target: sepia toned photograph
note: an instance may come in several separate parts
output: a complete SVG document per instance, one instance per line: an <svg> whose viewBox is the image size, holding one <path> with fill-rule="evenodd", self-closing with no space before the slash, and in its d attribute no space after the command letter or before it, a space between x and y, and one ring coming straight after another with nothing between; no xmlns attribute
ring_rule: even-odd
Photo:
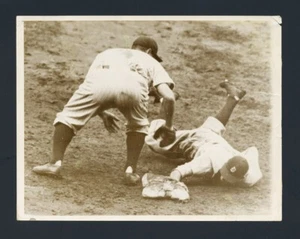
<svg viewBox="0 0 300 239"><path fill-rule="evenodd" d="M281 120L281 22L280 16L104 16L17 16L17 220L28 220L149 221L280 221L282 217Z"/></svg>

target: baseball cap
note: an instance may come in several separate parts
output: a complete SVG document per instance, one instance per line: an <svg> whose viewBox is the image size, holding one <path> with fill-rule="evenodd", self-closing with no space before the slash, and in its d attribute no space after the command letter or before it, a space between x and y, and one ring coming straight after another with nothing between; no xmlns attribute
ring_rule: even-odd
<svg viewBox="0 0 300 239"><path fill-rule="evenodd" d="M249 165L246 159L241 156L236 156L232 158L228 160L228 162L224 164L220 171L221 175L224 179L226 181L230 183L237 183L243 181L244 177L248 171L249 167Z"/></svg>
<svg viewBox="0 0 300 239"><path fill-rule="evenodd" d="M142 37L139 37L134 41L132 46L136 46L136 45L149 49L149 47L152 51L153 56L158 62L162 62L162 58L157 55L158 50L158 46L155 40L149 37L144 36L140 36Z"/></svg>

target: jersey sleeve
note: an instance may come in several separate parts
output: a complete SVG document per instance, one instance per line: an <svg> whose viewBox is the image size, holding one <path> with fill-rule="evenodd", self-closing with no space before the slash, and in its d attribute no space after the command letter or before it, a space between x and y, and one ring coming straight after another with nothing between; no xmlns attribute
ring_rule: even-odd
<svg viewBox="0 0 300 239"><path fill-rule="evenodd" d="M210 159L207 155L196 154L196 155L193 160L189 162L179 166L175 169L179 171L182 177L184 177L194 175L204 175L208 173L212 172L212 167Z"/></svg>
<svg viewBox="0 0 300 239"><path fill-rule="evenodd" d="M155 87L163 83L168 84L171 89L173 89L175 85L173 80L171 79L169 75L159 62L155 62L154 66L150 73L151 77L153 81L153 86Z"/></svg>

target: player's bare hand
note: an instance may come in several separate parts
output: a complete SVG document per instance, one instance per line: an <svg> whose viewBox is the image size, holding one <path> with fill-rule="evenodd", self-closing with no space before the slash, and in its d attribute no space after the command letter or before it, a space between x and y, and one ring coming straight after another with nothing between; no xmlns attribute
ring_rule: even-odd
<svg viewBox="0 0 300 239"><path fill-rule="evenodd" d="M105 111L101 113L100 116L102 119L104 123L104 125L108 132L113 133L115 133L120 129L117 123L116 122L121 120L118 118L113 114L109 112Z"/></svg>
<svg viewBox="0 0 300 239"><path fill-rule="evenodd" d="M170 178L175 179L173 180L180 181L181 179L181 175L179 171L175 169L175 170L172 171L170 175Z"/></svg>

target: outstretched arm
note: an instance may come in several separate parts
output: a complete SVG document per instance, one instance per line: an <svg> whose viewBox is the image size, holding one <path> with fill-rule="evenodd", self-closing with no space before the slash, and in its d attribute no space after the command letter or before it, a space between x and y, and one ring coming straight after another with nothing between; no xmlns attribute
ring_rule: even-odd
<svg viewBox="0 0 300 239"><path fill-rule="evenodd" d="M173 125L173 119L175 104L175 97L173 92L168 85L164 83L157 86L158 93L163 97L163 101L161 106L164 113L164 117L166 121L166 127L169 127L167 128L172 129Z"/></svg>
<svg viewBox="0 0 300 239"><path fill-rule="evenodd" d="M175 180L180 181L184 178L193 175L204 175L207 173L212 172L212 169L211 162L208 157L208 155L204 155L197 157L193 158L193 160L177 167L170 173L170 177L174 179Z"/></svg>

